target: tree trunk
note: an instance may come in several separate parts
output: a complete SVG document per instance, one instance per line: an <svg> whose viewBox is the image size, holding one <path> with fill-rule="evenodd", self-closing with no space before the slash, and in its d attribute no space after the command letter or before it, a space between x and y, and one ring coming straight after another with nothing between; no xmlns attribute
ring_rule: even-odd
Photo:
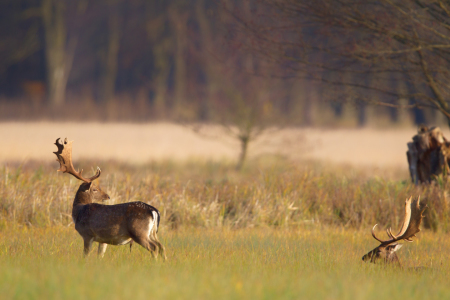
<svg viewBox="0 0 450 300"><path fill-rule="evenodd" d="M176 116L181 113L181 107L184 102L186 93L186 63L184 54L186 45L186 31L187 15L182 12L180 8L173 8L171 15L171 20L174 31L175 39L174 67L174 87L173 110Z"/></svg>
<svg viewBox="0 0 450 300"><path fill-rule="evenodd" d="M61 0L43 0L41 8L45 34L45 45L47 69L48 99L49 103L53 106L59 106L65 102L65 93L70 70L72 65L73 53L76 43L73 39L69 44L69 51L66 50L67 36L64 14L65 10L65 3Z"/></svg>
<svg viewBox="0 0 450 300"><path fill-rule="evenodd" d="M363 127L367 125L367 119L366 102L360 101L358 101L357 104L357 124L359 128Z"/></svg>
<svg viewBox="0 0 450 300"><path fill-rule="evenodd" d="M168 42L164 42L154 46L153 52L155 59L155 70L156 72L153 84L154 89L153 108L157 116L162 118L165 117L166 111L166 103L168 87L168 80L170 72L168 49L164 46Z"/></svg>
<svg viewBox="0 0 450 300"><path fill-rule="evenodd" d="M407 155L411 178L414 184L425 183L430 182L438 176L448 174L449 163L450 159L450 143L446 141L439 127L434 127L430 129L422 125L419 129L418 134L413 137L413 142L408 143L408 148Z"/></svg>
<svg viewBox="0 0 450 300"><path fill-rule="evenodd" d="M243 169L242 168L245 162L247 155L248 146L250 141L250 137L248 134L244 134L239 136L239 140L241 144L241 151L239 157L238 163L235 169L239 171Z"/></svg>
<svg viewBox="0 0 450 300"><path fill-rule="evenodd" d="M199 120L205 121L209 119L210 109L210 102L213 97L216 90L216 74L213 67L214 63L208 54L211 51L212 47L211 23L209 21L206 14L205 1L203 0L198 0L196 4L196 15L199 26L199 31L201 36L202 50L205 54L204 61L202 68L205 75L204 77L205 93L200 99L199 116Z"/></svg>
<svg viewBox="0 0 450 300"><path fill-rule="evenodd" d="M114 99L115 91L115 84L117 76L118 64L118 56L120 44L120 18L119 13L118 0L113 0L108 3L109 12L108 17L108 44L106 53L106 57L102 81L101 96L101 100L105 103L110 102Z"/></svg>
<svg viewBox="0 0 450 300"><path fill-rule="evenodd" d="M310 83L307 81L303 83L304 90L303 88L303 119L304 125L309 127L313 125L313 106L311 98L312 92L310 87Z"/></svg>

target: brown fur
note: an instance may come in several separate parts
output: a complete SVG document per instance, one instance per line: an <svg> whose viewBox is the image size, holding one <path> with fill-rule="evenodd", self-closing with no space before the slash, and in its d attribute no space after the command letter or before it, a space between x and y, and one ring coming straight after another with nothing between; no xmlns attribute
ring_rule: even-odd
<svg viewBox="0 0 450 300"><path fill-rule="evenodd" d="M362 257L362 260L366 262L368 261L373 263L377 263L391 264L397 266L401 266L399 259L396 253L394 252L401 248L402 245L397 244L393 244L391 245L383 246L379 246L374 249L366 254Z"/></svg>
<svg viewBox="0 0 450 300"><path fill-rule="evenodd" d="M159 211L154 207L142 202L133 202L114 205L104 205L92 202L97 201L104 201L110 199L109 195L104 192L99 186L92 183L82 183L77 192L73 204L72 216L75 224L75 228L82 237L84 241L84 254L87 255L90 251L92 243L95 241L99 243L99 247L98 254L102 257L106 249L107 244L116 245L132 243L134 241L148 250L156 257L160 253L165 259L164 248L157 238L156 233L159 226L160 216ZM151 221L157 227L149 233L148 228ZM154 221L154 212L157 217Z"/></svg>

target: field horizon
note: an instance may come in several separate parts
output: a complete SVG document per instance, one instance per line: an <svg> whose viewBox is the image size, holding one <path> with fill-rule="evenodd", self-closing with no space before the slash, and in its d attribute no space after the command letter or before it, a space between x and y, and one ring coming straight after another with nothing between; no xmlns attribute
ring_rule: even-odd
<svg viewBox="0 0 450 300"><path fill-rule="evenodd" d="M199 126L170 123L146 123L142 124L122 123L25 122L2 122L0 126L0 132L5 146L0 148L0 163L34 161L47 162L53 160L54 142L58 137L74 140L74 159L111 160L135 164L139 164L165 160L179 162L196 160L201 161L236 161L240 150L239 142L218 125L202 125L200 130L194 131ZM407 170L406 154L407 144L416 133L417 129L412 127L402 128L391 128L331 129L286 127L277 130L271 129L249 144L249 159L273 155L283 157L295 163L310 160L362 168L395 169ZM450 136L450 131L446 128L442 128L445 136Z"/></svg>

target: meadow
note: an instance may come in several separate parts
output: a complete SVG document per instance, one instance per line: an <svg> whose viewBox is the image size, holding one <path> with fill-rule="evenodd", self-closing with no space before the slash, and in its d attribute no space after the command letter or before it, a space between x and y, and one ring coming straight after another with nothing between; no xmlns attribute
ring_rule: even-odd
<svg viewBox="0 0 450 300"><path fill-rule="evenodd" d="M5 141L0 153L0 299L78 299L82 298L137 299L269 299L379 299L383 297L407 297L413 299L444 299L450 296L448 284L450 241L450 209L447 181L439 177L434 184L415 187L410 183L403 147L411 135L407 131L326 131L314 130L278 132L264 148L257 143L250 150L249 160L241 172L236 171L234 159L239 153L223 149L224 143L188 134L179 127L160 125L66 124L0 123L0 131ZM141 247L109 246L103 259L97 259L96 244L87 260L82 257L83 240L75 231L71 216L72 201L80 182L70 175L56 172L58 165L52 152L57 148L52 144L61 130L75 141L75 167L85 169L84 174L93 173L96 166L102 167L101 186L112 198L105 205L141 200L161 210L162 221L158 235L167 250L168 261L155 260ZM405 198L418 195L428 206L420 233L413 243L409 243L397 252L405 269L392 268L362 262L361 257L378 245L369 232L377 222L380 237L386 234L380 230L390 227L396 230L403 217ZM295 156L305 150L313 156ZM290 149L294 156L285 154ZM122 139L117 143L118 133Z"/></svg>
<svg viewBox="0 0 450 300"><path fill-rule="evenodd" d="M442 180L430 186L415 187L406 180L387 180L363 169L324 165L317 162L292 163L280 158L250 160L242 172L236 172L232 163L190 161L186 162L164 162L132 165L111 161L101 162L104 170L100 183L112 198L107 204L135 201L143 201L160 208L162 221L158 236L166 247L168 261L154 261L148 252L135 244L130 254L129 246L109 246L103 259L97 259L95 246L87 260L82 258L82 241L76 232L70 216L73 198L79 183L72 176L56 172L58 164L31 162L25 164L11 163L0 169L0 299L34 299L39 298L70 299L107 297L111 299L135 298L180 299L234 299L265 298L288 299L296 298L319 299L377 299L388 296L397 297L440 299L450 296L447 277L450 270L447 254L450 250L446 183ZM420 196L429 206L421 233L416 240L399 250L399 256L406 269L389 268L362 262L361 256L378 245L370 234L371 227L377 222L382 229L391 226L396 229L403 216L403 203L409 195ZM93 162L88 160L77 163L88 171ZM427 268L420 271L409 269L419 266Z"/></svg>

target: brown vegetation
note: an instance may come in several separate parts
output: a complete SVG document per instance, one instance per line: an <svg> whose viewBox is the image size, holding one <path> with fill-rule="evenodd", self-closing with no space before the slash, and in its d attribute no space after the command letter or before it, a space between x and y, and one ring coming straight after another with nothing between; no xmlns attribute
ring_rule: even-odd
<svg viewBox="0 0 450 300"><path fill-rule="evenodd" d="M103 188L111 197L111 204L135 201L142 201L160 209L163 228L197 227L210 228L287 227L333 225L355 228L370 228L375 222L384 226L396 226L403 213L399 208L406 197L420 195L424 204L428 205L424 226L436 230L450 231L448 197L444 185L433 184L429 186L417 187L404 181L390 181L345 168L339 169L303 163L296 167L281 161L270 165L254 162L239 173L233 172L233 166L221 163L154 163L135 167L111 162L102 164L109 174L101 180ZM67 177L56 174L55 168L36 164L27 164L22 166L1 168L0 177L1 202L0 207L0 228L25 225L35 227L60 225L67 226L72 223L71 213L73 197L79 184L75 181L67 182Z"/></svg>

